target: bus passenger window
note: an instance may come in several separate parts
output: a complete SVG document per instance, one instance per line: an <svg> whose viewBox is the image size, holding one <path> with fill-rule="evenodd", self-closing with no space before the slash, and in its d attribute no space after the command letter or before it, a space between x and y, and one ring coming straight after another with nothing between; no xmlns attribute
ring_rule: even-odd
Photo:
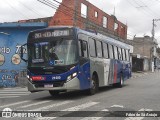
<svg viewBox="0 0 160 120"><path fill-rule="evenodd" d="M120 60L123 60L122 55L122 53L121 48L118 48L118 55Z"/></svg>
<svg viewBox="0 0 160 120"><path fill-rule="evenodd" d="M90 50L90 54L92 57L96 57L96 53L95 44L95 40L94 40L90 38L89 39L89 44L90 48L89 52Z"/></svg>
<svg viewBox="0 0 160 120"><path fill-rule="evenodd" d="M103 48L104 58L109 58L108 48L108 44L104 43L103 44Z"/></svg>
<svg viewBox="0 0 160 120"><path fill-rule="evenodd" d="M109 44L108 47L109 45L109 55L112 60L113 58L113 50L112 45Z"/></svg>
<svg viewBox="0 0 160 120"><path fill-rule="evenodd" d="M123 60L126 60L125 50L123 49L122 48Z"/></svg>
<svg viewBox="0 0 160 120"><path fill-rule="evenodd" d="M97 57L102 58L102 45L100 41L96 41L97 54Z"/></svg>
<svg viewBox="0 0 160 120"><path fill-rule="evenodd" d="M114 47L114 53L115 59L118 59L117 47L115 45Z"/></svg>

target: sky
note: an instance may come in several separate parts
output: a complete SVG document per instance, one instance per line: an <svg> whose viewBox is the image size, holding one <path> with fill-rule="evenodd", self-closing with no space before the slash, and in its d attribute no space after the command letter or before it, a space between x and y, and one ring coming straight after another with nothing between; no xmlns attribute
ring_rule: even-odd
<svg viewBox="0 0 160 120"><path fill-rule="evenodd" d="M115 10L115 15L119 21L120 21L128 26L127 38L131 39L135 36L139 37L143 37L145 35L153 36L152 35L151 33L153 24L152 26L153 19L157 19L159 20L155 22L155 37L158 41L159 45L160 43L160 13L159 15L160 7L160 0L87 0L102 10L110 15L114 13L114 8ZM6 22L10 22L27 19L32 19L36 18L49 17L54 15L55 11L55 9L47 6L43 4L37 0L0 0L0 23ZM51 0L50 0L50 1L54 2ZM60 1L62 0L57 0Z"/></svg>

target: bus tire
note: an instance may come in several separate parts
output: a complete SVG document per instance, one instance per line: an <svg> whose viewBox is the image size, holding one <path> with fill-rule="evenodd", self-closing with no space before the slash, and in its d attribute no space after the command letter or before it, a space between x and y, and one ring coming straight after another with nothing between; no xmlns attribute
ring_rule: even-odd
<svg viewBox="0 0 160 120"><path fill-rule="evenodd" d="M87 93L90 95L94 95L97 91L98 92L99 85L98 81L98 77L95 75L93 75L92 78L91 83L92 81L92 86L90 89L89 88Z"/></svg>
<svg viewBox="0 0 160 120"><path fill-rule="evenodd" d="M124 80L122 75L121 74L120 81L120 82L115 84L114 86L118 88L122 88L124 85Z"/></svg>
<svg viewBox="0 0 160 120"><path fill-rule="evenodd" d="M55 96L59 95L60 92L58 91L49 90L49 92L51 96Z"/></svg>

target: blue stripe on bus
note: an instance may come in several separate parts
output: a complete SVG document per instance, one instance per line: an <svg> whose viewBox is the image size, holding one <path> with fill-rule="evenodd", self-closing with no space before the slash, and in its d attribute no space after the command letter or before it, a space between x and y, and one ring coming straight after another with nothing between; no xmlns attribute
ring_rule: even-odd
<svg viewBox="0 0 160 120"><path fill-rule="evenodd" d="M77 76L80 81L80 89L82 90L90 88L90 78L91 80L90 75L90 62L86 62L86 63L80 66L79 67L79 72L78 76Z"/></svg>

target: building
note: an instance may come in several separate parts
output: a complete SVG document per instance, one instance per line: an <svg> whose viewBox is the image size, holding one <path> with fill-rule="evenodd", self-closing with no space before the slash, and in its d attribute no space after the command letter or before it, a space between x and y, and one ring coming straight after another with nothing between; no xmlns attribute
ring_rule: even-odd
<svg viewBox="0 0 160 120"><path fill-rule="evenodd" d="M19 54L20 52L20 46L26 43L27 41L27 37L29 32L33 30L47 27L47 24L42 22L37 22L35 23L1 23L0 26L0 65L0 87L16 86L15 85L20 82L23 84L25 84L23 80L22 81L23 77L26 77L26 63L22 61ZM25 53L28 51L24 51Z"/></svg>
<svg viewBox="0 0 160 120"><path fill-rule="evenodd" d="M152 69L152 62L154 62L154 66L156 66L157 57L156 46L157 45L155 41L152 40L152 37L148 36L143 36L145 37L135 37L132 42L132 44L134 48L132 56L132 67L133 71L148 71Z"/></svg>
<svg viewBox="0 0 160 120"><path fill-rule="evenodd" d="M89 2L85 0L62 0L62 2L57 10L55 14L51 20L49 25L51 26L60 25L77 26L83 29L92 30L97 31L103 34L113 37L117 36L118 37L126 40L127 38L127 26L121 22L117 20L117 19L114 15L110 15L104 12L100 9L95 6Z"/></svg>

